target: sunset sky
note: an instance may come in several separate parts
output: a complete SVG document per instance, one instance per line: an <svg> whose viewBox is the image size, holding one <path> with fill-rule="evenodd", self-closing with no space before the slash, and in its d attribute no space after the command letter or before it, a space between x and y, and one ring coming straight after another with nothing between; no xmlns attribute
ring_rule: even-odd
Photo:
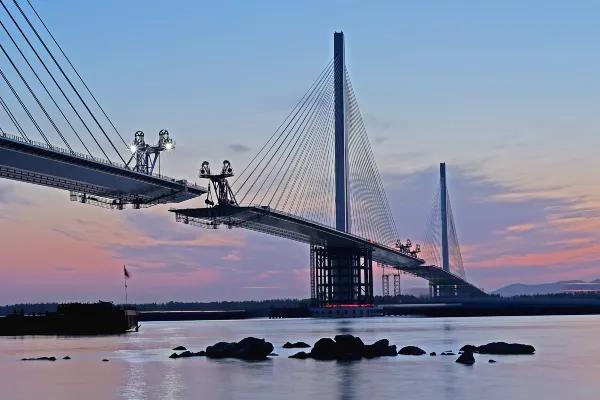
<svg viewBox="0 0 600 400"><path fill-rule="evenodd" d="M540 283L571 279L600 279L600 120L597 109L600 102L599 3L595 1L393 1L230 1L216 2L185 0L174 2L36 0L32 1L119 130L130 140L138 129L154 140L160 129L169 129L179 148L162 159L164 173L195 181L202 160L219 163L227 157L240 171L262 146L332 57L333 31L343 30L346 36L346 61L401 237L420 241L436 189L439 162L447 162L450 195L468 279L488 291L513 283ZM235 300L309 296L308 246L241 230L208 231L176 223L167 206L143 210L110 211L69 201L69 193L2 180L0 188L0 303L84 300L123 300L123 263L131 269L130 300L136 302ZM5 114L0 114L0 128L11 131ZM410 280L404 286L425 286L420 280ZM375 293L381 292L378 271Z"/></svg>

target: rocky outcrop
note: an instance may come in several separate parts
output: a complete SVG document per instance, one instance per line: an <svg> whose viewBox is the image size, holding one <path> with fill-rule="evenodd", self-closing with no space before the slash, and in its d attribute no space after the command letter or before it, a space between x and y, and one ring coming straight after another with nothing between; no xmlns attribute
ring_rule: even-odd
<svg viewBox="0 0 600 400"><path fill-rule="evenodd" d="M363 353L365 346L362 340L358 337L352 335L347 334L347 335L335 335L336 350L337 354L336 359L341 360L346 360L348 361L361 359L363 357Z"/></svg>
<svg viewBox="0 0 600 400"><path fill-rule="evenodd" d="M310 353L311 357L318 360L332 360L336 358L338 354L336 342L330 338L322 338L317 341L314 345Z"/></svg>
<svg viewBox="0 0 600 400"><path fill-rule="evenodd" d="M475 359L473 355L473 352L469 350L466 350L457 358L456 363L460 363L466 365L472 365L475 363Z"/></svg>
<svg viewBox="0 0 600 400"><path fill-rule="evenodd" d="M187 349L183 346L178 346L172 349L174 351L186 351Z"/></svg>
<svg viewBox="0 0 600 400"><path fill-rule="evenodd" d="M391 356L397 356L397 350L395 345L389 345L389 341L386 339L381 339L371 345L365 345L363 349L363 357L368 358L382 357Z"/></svg>
<svg viewBox="0 0 600 400"><path fill-rule="evenodd" d="M358 337L346 334L347 335L337 335L334 339L328 338L319 339L314 345L309 354L303 351L288 357L291 358L303 359L312 358L318 360L328 360L351 361L358 360L362 358L370 358L390 356L395 356L398 354L394 345L390 345L388 339L381 339L372 344L367 345Z"/></svg>
<svg viewBox="0 0 600 400"><path fill-rule="evenodd" d="M416 346L404 346L398 353L398 354L403 355L408 355L419 356L427 353L425 351Z"/></svg>
<svg viewBox="0 0 600 400"><path fill-rule="evenodd" d="M259 339L252 337L248 337L238 342L220 342L212 346L207 347L205 354L202 354L209 358L237 358L247 360L262 360L267 359L274 349L273 345L263 339Z"/></svg>
<svg viewBox="0 0 600 400"><path fill-rule="evenodd" d="M486 354L508 355L535 354L535 348L530 345L515 343L510 344L505 342L493 342L485 345L480 346L468 345L463 346L460 350L463 351L469 350L475 353Z"/></svg>
<svg viewBox="0 0 600 400"><path fill-rule="evenodd" d="M235 352L237 343L233 342L232 343L228 342L219 342L215 344L206 348L206 357L211 358L230 358L234 357Z"/></svg>
<svg viewBox="0 0 600 400"><path fill-rule="evenodd" d="M179 354L175 353L173 353L168 357L172 359L183 358L187 358L194 357L205 356L205 351L195 352L187 351L187 350Z"/></svg>
<svg viewBox="0 0 600 400"><path fill-rule="evenodd" d="M236 344L235 353L234 357L239 358L246 360L264 360L273 352L274 348L272 344L268 342L263 339L259 339L252 337L247 337L241 341Z"/></svg>
<svg viewBox="0 0 600 400"><path fill-rule="evenodd" d="M302 359L306 359L310 358L310 355L303 351L302 351L288 357L289 358Z"/></svg>
<svg viewBox="0 0 600 400"><path fill-rule="evenodd" d="M281 347L288 349L295 348L310 348L311 346L304 342L297 342L293 343L287 342Z"/></svg>
<svg viewBox="0 0 600 400"><path fill-rule="evenodd" d="M492 342L477 348L477 351L481 354L511 355L534 354L536 349L533 346L524 344L514 343L511 344L503 342Z"/></svg>

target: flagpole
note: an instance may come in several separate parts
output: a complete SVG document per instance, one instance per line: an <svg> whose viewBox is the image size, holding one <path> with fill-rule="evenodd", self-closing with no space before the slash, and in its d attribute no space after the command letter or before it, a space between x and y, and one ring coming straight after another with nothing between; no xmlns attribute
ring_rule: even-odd
<svg viewBox="0 0 600 400"><path fill-rule="evenodd" d="M127 276L125 274L124 279L125 292L126 308L128 304L127 289L127 283L126 285L127 280ZM126 270L126 266L124 264L124 271Z"/></svg>

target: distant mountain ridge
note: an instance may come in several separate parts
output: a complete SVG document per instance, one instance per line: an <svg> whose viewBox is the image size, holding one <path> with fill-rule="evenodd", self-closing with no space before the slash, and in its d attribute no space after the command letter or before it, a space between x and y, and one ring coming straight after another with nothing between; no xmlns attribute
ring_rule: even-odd
<svg viewBox="0 0 600 400"><path fill-rule="evenodd" d="M600 279L593 280L595 281L588 282L581 280L575 280L561 281L553 283L535 284L520 284L520 283L508 285L497 290L491 293L503 296L534 295L537 294L549 294L578 291L600 291Z"/></svg>

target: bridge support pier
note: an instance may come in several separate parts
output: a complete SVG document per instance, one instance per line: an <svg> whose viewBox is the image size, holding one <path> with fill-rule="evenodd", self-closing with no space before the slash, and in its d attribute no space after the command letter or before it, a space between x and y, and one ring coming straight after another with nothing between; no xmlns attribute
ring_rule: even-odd
<svg viewBox="0 0 600 400"><path fill-rule="evenodd" d="M373 302L373 278L372 253L371 249L336 247L311 246L311 288L313 299L313 306L318 307L372 306Z"/></svg>

